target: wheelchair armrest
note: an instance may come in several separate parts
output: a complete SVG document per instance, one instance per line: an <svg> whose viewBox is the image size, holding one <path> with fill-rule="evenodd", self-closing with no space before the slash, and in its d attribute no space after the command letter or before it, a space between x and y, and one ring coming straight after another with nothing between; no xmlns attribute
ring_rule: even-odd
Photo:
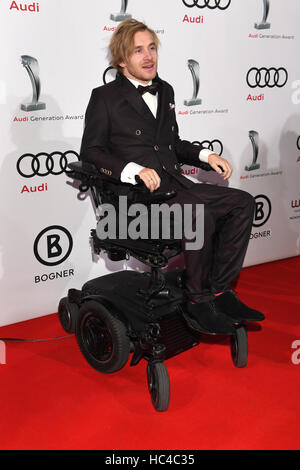
<svg viewBox="0 0 300 470"><path fill-rule="evenodd" d="M155 204L161 203L172 198L176 196L177 192L175 190L171 190L166 192L159 192L159 190L152 192L146 187L142 179L138 175L135 177L137 184L130 188L132 196L131 202L136 203L142 203L146 205Z"/></svg>
<svg viewBox="0 0 300 470"><path fill-rule="evenodd" d="M76 161L78 162L73 162L68 164L68 166L72 171L77 172L79 173L77 174L88 175L97 175L98 173L97 169L96 169L95 165L82 161Z"/></svg>
<svg viewBox="0 0 300 470"><path fill-rule="evenodd" d="M114 179L110 177L99 172L95 165L91 163L80 161L74 162L67 164L71 171L67 173L75 179L82 181L82 186L86 186L86 190L91 186L96 186L100 183L107 182L111 182L117 184L118 182Z"/></svg>
<svg viewBox="0 0 300 470"><path fill-rule="evenodd" d="M138 175L136 178L137 185L133 185L128 183L123 183L107 175L100 173L94 164L81 161L77 162L73 162L68 165L71 171L67 173L69 176L81 181L80 190L83 191L87 191L90 187L95 186L99 188L103 191L104 190L103 183L112 183L117 187L126 186L129 190L128 197L131 203L142 203L146 205L157 203L161 203L172 198L178 194L174 190L163 192L156 191L152 194Z"/></svg>
<svg viewBox="0 0 300 470"><path fill-rule="evenodd" d="M187 163L187 165L196 167L201 169L205 171L215 171L208 163L200 161L201 160L195 160L195 162L191 163Z"/></svg>

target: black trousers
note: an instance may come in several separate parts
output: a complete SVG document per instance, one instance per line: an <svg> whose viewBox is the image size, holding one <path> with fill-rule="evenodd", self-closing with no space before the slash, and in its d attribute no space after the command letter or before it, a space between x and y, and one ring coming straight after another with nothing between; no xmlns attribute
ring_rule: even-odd
<svg viewBox="0 0 300 470"><path fill-rule="evenodd" d="M212 293L218 293L230 288L232 281L237 278L242 268L250 237L255 205L254 197L245 191L233 188L207 184L195 183L190 189L186 189L170 176L168 180L163 178L160 190L175 189L178 195L168 201L168 206L175 203L184 204L191 204L193 208L192 215L192 230L196 230L196 204L204 204L204 244L200 250L186 249L186 245L192 241L186 239L183 229L183 248L185 265L187 277L186 284L189 296L192 300L205 301L212 297Z"/></svg>

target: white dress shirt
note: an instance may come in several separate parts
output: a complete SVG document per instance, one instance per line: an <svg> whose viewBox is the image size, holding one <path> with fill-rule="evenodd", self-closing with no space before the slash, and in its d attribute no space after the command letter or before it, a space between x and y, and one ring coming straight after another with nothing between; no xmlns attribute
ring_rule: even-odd
<svg viewBox="0 0 300 470"><path fill-rule="evenodd" d="M120 176L120 180L125 183L136 184L135 178L144 167L134 162L129 162L124 168ZM147 92L142 95L142 97L156 119L158 100L158 94L154 95L148 92ZM199 153L199 159L203 162L208 163L208 156L214 153L208 149L202 149ZM142 84L135 80L127 78L137 89ZM152 84L152 79L147 85L147 86Z"/></svg>

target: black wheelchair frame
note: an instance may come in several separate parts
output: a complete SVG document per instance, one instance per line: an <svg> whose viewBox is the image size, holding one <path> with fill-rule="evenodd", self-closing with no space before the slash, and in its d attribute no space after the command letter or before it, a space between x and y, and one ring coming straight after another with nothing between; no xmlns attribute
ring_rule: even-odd
<svg viewBox="0 0 300 470"><path fill-rule="evenodd" d="M144 358L147 362L147 382L153 406L158 411L164 411L168 409L170 398L170 384L168 372L164 361L199 344L204 333L193 328L189 322L185 307L185 269L176 269L163 273L161 269L167 267L169 259L177 255L182 251L181 240L137 240L99 239L96 229L91 229L91 239L94 252L99 255L103 250L111 261L119 261L133 257L151 268L150 272L137 272L129 270L112 273L87 281L80 289L70 289L66 297L59 301L58 312L60 323L66 332L75 333L78 345L87 362L97 371L106 374L116 372L123 368L132 353L130 365L135 366ZM84 192L90 190L96 209L106 202L117 204L117 189L121 185L108 176L102 174L91 164L84 162L76 162L69 165L68 176L80 181L79 191ZM231 335L231 355L235 367L245 367L248 359L247 327L245 323L236 323L235 334ZM136 185L126 185L131 188L128 198L132 203L139 202L145 204L161 203L177 194L173 191L162 193L151 194L142 182Z"/></svg>

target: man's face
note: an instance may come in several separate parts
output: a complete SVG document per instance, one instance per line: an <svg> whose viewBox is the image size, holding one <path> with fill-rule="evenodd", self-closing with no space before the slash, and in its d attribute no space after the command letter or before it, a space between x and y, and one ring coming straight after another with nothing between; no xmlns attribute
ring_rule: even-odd
<svg viewBox="0 0 300 470"><path fill-rule="evenodd" d="M156 76L157 70L157 50L152 35L149 31L145 30L136 33L134 37L134 51L125 61L119 64L123 68L123 72L126 77L136 80L143 84L146 84Z"/></svg>

